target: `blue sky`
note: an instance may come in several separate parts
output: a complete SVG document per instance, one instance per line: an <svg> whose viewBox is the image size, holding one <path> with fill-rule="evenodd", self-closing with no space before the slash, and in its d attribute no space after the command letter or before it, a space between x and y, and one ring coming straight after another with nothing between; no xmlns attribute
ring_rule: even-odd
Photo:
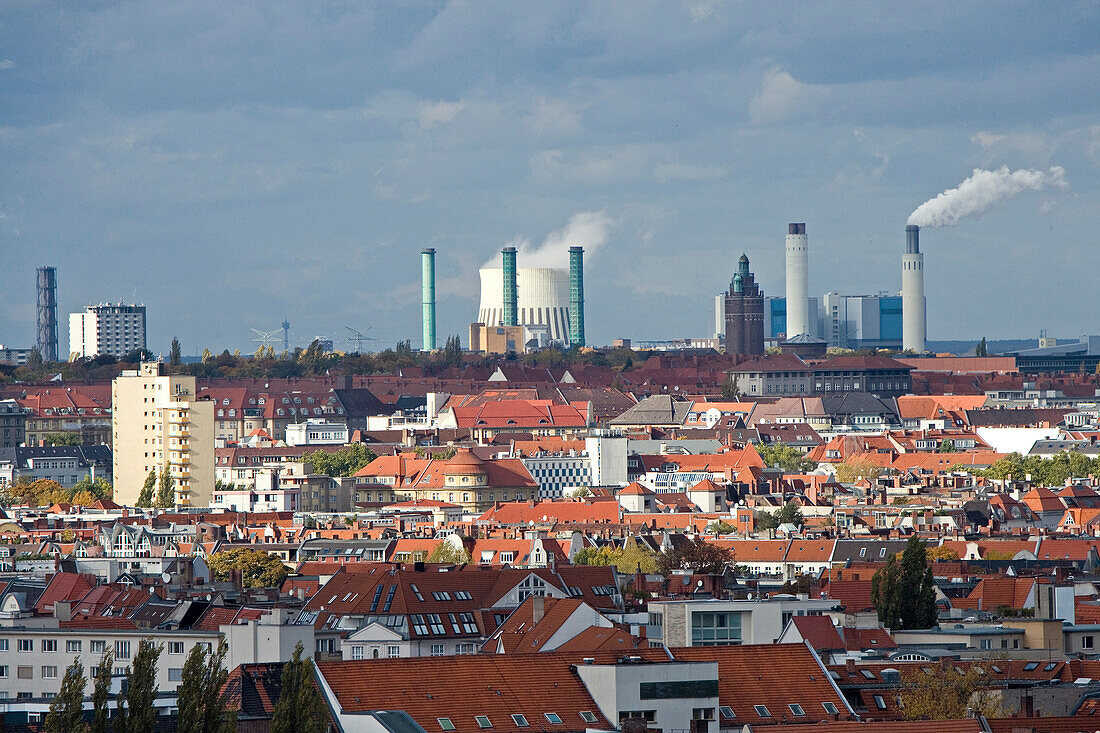
<svg viewBox="0 0 1100 733"><path fill-rule="evenodd" d="M10 0L0 10L0 343L20 347L34 340L34 266L57 265L62 315L92 302L136 299L149 305L150 348L162 353L176 334L189 354L207 347L253 350L251 328L274 330L285 315L299 344L319 335L344 339L344 325L366 330L384 345L406 337L419 346L419 249L438 248L439 336L465 332L477 313L477 268L516 237L539 242L583 212L599 212L607 222L606 242L587 258L587 321L589 341L710 335L713 295L727 286L738 256L745 250L767 295L783 293L783 239L788 221L808 222L812 293L898 290L906 218L921 202L962 181L974 168L1063 166L1070 189L1026 193L957 227L924 231L930 339L1070 335L1100 331L1094 299L1100 219L1100 5L1093 3L870 2L744 3L698 0L675 3L461 2L119 2L51 3Z"/></svg>

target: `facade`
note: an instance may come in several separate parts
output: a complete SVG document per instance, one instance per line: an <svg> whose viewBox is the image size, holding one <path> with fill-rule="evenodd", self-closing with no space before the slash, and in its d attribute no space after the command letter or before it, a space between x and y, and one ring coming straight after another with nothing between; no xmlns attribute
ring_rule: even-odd
<svg viewBox="0 0 1100 733"><path fill-rule="evenodd" d="M27 412L15 399L0 400L0 448L9 448L21 445L25 442L27 416Z"/></svg>
<svg viewBox="0 0 1100 733"><path fill-rule="evenodd" d="M349 433L347 425L341 422L332 422L325 420L308 420L302 423L293 423L286 426L285 431L285 441L288 446L307 445L347 445L349 438Z"/></svg>
<svg viewBox="0 0 1100 733"><path fill-rule="evenodd" d="M483 323L471 323L469 329L468 351L489 354L505 354L511 353L521 354L548 347L552 340L550 327L545 324L536 324L506 326L498 325L494 326Z"/></svg>
<svg viewBox="0 0 1100 733"><path fill-rule="evenodd" d="M65 488L70 488L84 478L101 479L112 482L112 459L111 450L105 446L48 446L46 447L20 447L14 449L13 480L24 477L32 481L42 479L53 480Z"/></svg>
<svg viewBox="0 0 1100 733"><path fill-rule="evenodd" d="M46 444L51 433L75 437L81 445L112 445L111 410L105 397L97 399L94 392L87 392L78 386L62 388L49 388L19 399L19 403L26 411L26 446L41 446Z"/></svg>
<svg viewBox="0 0 1100 733"><path fill-rule="evenodd" d="M763 600L728 601L704 600L656 601L648 603L649 620L646 634L651 644L656 643L666 647L689 647L740 644L771 644L778 640L790 619L799 616L820 616L833 609L838 601L826 599L800 599L793 596L781 596Z"/></svg>
<svg viewBox="0 0 1100 733"><path fill-rule="evenodd" d="M590 487L592 483L592 460L586 455L548 455L521 458L523 465L538 484L538 499L561 498L572 490L581 487Z"/></svg>
<svg viewBox="0 0 1100 733"><path fill-rule="evenodd" d="M759 355L764 353L764 296L749 267L748 255L742 254L738 262L738 270L731 281L731 285L725 297L725 345L727 353L743 355Z"/></svg>
<svg viewBox="0 0 1100 733"><path fill-rule="evenodd" d="M119 357L134 350L146 348L146 307L142 305L126 305L120 303L89 306L82 312L69 314L69 331L70 357L75 356L81 358L107 354Z"/></svg>
<svg viewBox="0 0 1100 733"><path fill-rule="evenodd" d="M123 371L112 383L112 419L115 460L115 500L122 504L134 506L149 471L155 470L159 476L166 469L173 482L177 504L184 506L208 506L212 500L214 485L214 405L212 400L196 398L196 381L194 376L165 374L162 362L145 362L136 370Z"/></svg>
<svg viewBox="0 0 1100 733"><path fill-rule="evenodd" d="M15 366L21 366L25 365L33 349L31 348L9 348L0 343L0 364Z"/></svg>
<svg viewBox="0 0 1100 733"><path fill-rule="evenodd" d="M861 357L855 356L837 357L820 362L807 363L793 354L783 354L753 360L740 364L729 371L742 394L753 397L841 395L852 392L863 392L887 396L907 395L911 388L911 367L897 360L877 356Z"/></svg>

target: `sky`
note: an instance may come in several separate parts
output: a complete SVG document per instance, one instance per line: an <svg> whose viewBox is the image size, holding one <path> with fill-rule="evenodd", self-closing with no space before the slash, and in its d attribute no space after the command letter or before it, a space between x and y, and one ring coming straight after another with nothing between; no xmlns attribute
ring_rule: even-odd
<svg viewBox="0 0 1100 733"><path fill-rule="evenodd" d="M743 251L767 295L782 295L784 239L789 221L808 224L811 294L898 291L906 220L919 205L983 169L1064 168L1064 186L1025 191L951 227L923 230L929 339L1071 337L1100 331L1095 301L1100 203L1100 5L1095 2L607 2L173 2L41 2L6 0L0 9L0 343L20 348L34 343L34 267L57 266L62 352L67 352L67 314L94 302L146 303L149 347L162 354L177 335L185 352L255 349L253 328L272 332L287 317L294 344L325 336L347 349L348 326L371 336L377 349L407 338L420 345L420 249L437 248L438 338L466 333L478 310L478 268L508 243L592 238L585 263L588 343L713 335L713 296L726 288Z"/></svg>

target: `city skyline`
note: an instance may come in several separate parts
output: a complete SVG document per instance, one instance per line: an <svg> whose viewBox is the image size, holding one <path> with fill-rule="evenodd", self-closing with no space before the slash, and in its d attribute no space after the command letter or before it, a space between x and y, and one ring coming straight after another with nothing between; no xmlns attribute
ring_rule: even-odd
<svg viewBox="0 0 1100 733"><path fill-rule="evenodd" d="M1093 125L1100 84L1096 6L889 6L824 4L778 7L705 2L643 6L627 14L599 4L558 4L532 12L507 5L231 5L137 2L114 6L20 5L0 9L0 89L6 113L0 151L9 174L0 203L0 245L8 255L0 298L0 344L29 347L34 341L34 267L57 266L59 317L99 302L142 301L149 307L149 348L164 354L173 335L193 354L206 347L254 350L252 328L271 331L287 316L295 344L363 329L381 347L420 335L420 249L437 248L439 340L465 331L478 312L478 267L516 239L539 243L585 215L604 224L584 232L605 242L568 241L586 248L588 342L711 335L714 295L726 287L744 250L766 296L782 296L787 222L807 223L810 294L898 292L907 218L921 204L981 169L1064 168L1068 188L1024 193L1010 204L924 235L929 340L1035 337L1042 328L1064 338L1094 331L1088 309L1065 309L1064 294L1089 287L1100 153L1100 127ZM1014 318L1004 318L1009 287Z"/></svg>

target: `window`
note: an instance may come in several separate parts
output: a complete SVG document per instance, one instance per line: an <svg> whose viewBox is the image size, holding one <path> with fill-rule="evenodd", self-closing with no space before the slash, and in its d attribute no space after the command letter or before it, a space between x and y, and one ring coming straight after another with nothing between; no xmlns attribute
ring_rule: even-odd
<svg viewBox="0 0 1100 733"><path fill-rule="evenodd" d="M9 651L9 641L6 637L0 640L0 651L5 651L3 652Z"/></svg>
<svg viewBox="0 0 1100 733"><path fill-rule="evenodd" d="M559 724L562 722L560 716L555 713L545 713L544 715L546 719L549 723L555 724Z"/></svg>
<svg viewBox="0 0 1100 733"><path fill-rule="evenodd" d="M580 711L579 714L583 721L587 723L593 723L597 722L597 718L593 712L589 711Z"/></svg>
<svg viewBox="0 0 1100 733"><path fill-rule="evenodd" d="M33 679L33 668L30 666L17 666L17 679Z"/></svg>
<svg viewBox="0 0 1100 733"><path fill-rule="evenodd" d="M1032 671L1038 668L1039 662L1029 662L1023 666L1023 671Z"/></svg>
<svg viewBox="0 0 1100 733"><path fill-rule="evenodd" d="M450 718L438 718L437 720L442 730L447 731L454 731L455 727L453 723Z"/></svg>
<svg viewBox="0 0 1100 733"><path fill-rule="evenodd" d="M529 724L525 716L521 714L512 714L512 718L514 722L517 727L528 727Z"/></svg>
<svg viewBox="0 0 1100 733"><path fill-rule="evenodd" d="M724 644L739 643L741 639L741 614L737 612L704 612L692 614L692 646L706 646Z"/></svg>
<svg viewBox="0 0 1100 733"><path fill-rule="evenodd" d="M484 729L493 727L490 720L487 716L479 715L475 716L475 720L480 728Z"/></svg>
<svg viewBox="0 0 1100 733"><path fill-rule="evenodd" d="M44 640L43 639L42 650L43 653L55 653L57 650L57 640L53 639L48 639Z"/></svg>
<svg viewBox="0 0 1100 733"><path fill-rule="evenodd" d="M364 646L360 645L353 645L351 649L351 659L356 660L361 660L365 658L365 650Z"/></svg>
<svg viewBox="0 0 1100 733"><path fill-rule="evenodd" d="M444 644L431 644L429 656L445 656L445 649Z"/></svg>
<svg viewBox="0 0 1100 733"><path fill-rule="evenodd" d="M387 656L390 658L400 658L400 645L389 645L387 648Z"/></svg>
<svg viewBox="0 0 1100 733"><path fill-rule="evenodd" d="M754 709L759 717L771 717L770 711L768 709L765 705L754 705Z"/></svg>
<svg viewBox="0 0 1100 733"><path fill-rule="evenodd" d="M883 696L877 694L872 697L878 710L886 710L887 707Z"/></svg>
<svg viewBox="0 0 1100 733"><path fill-rule="evenodd" d="M1081 641L1081 645L1082 649L1094 649L1094 637L1090 635L1088 636L1082 636Z"/></svg>
<svg viewBox="0 0 1100 733"><path fill-rule="evenodd" d="M182 655L184 652L184 642L168 642L168 654L173 655Z"/></svg>
<svg viewBox="0 0 1100 733"><path fill-rule="evenodd" d="M169 668L168 673L168 677L169 681L173 682L177 682L182 681L182 668Z"/></svg>
<svg viewBox="0 0 1100 733"><path fill-rule="evenodd" d="M788 706L792 714L796 716L805 716L805 712L801 706L797 704L789 704Z"/></svg>
<svg viewBox="0 0 1100 733"><path fill-rule="evenodd" d="M833 715L838 714L838 710L835 704L831 702L823 702L822 704L824 709L828 714Z"/></svg>
<svg viewBox="0 0 1100 733"><path fill-rule="evenodd" d="M41 666L41 675L43 679L57 679L57 666Z"/></svg>
<svg viewBox="0 0 1100 733"><path fill-rule="evenodd" d="M21 653L33 652L34 648L34 643L32 639L18 639L18 651Z"/></svg>
<svg viewBox="0 0 1100 733"><path fill-rule="evenodd" d="M106 649L106 642L102 640L91 640L90 643L90 651L93 653L98 653L102 654Z"/></svg>
<svg viewBox="0 0 1100 733"><path fill-rule="evenodd" d="M0 665L0 678L8 678L9 674L9 667L6 665Z"/></svg>
<svg viewBox="0 0 1100 733"><path fill-rule="evenodd" d="M115 658L120 660L123 659L129 659L131 655L130 652L130 641L115 641Z"/></svg>
<svg viewBox="0 0 1100 733"><path fill-rule="evenodd" d="M66 645L66 653L77 653L81 652L82 641L78 640L67 640Z"/></svg>
<svg viewBox="0 0 1100 733"><path fill-rule="evenodd" d="M737 718L734 712L730 706L720 706L719 711L722 718L730 720Z"/></svg>

